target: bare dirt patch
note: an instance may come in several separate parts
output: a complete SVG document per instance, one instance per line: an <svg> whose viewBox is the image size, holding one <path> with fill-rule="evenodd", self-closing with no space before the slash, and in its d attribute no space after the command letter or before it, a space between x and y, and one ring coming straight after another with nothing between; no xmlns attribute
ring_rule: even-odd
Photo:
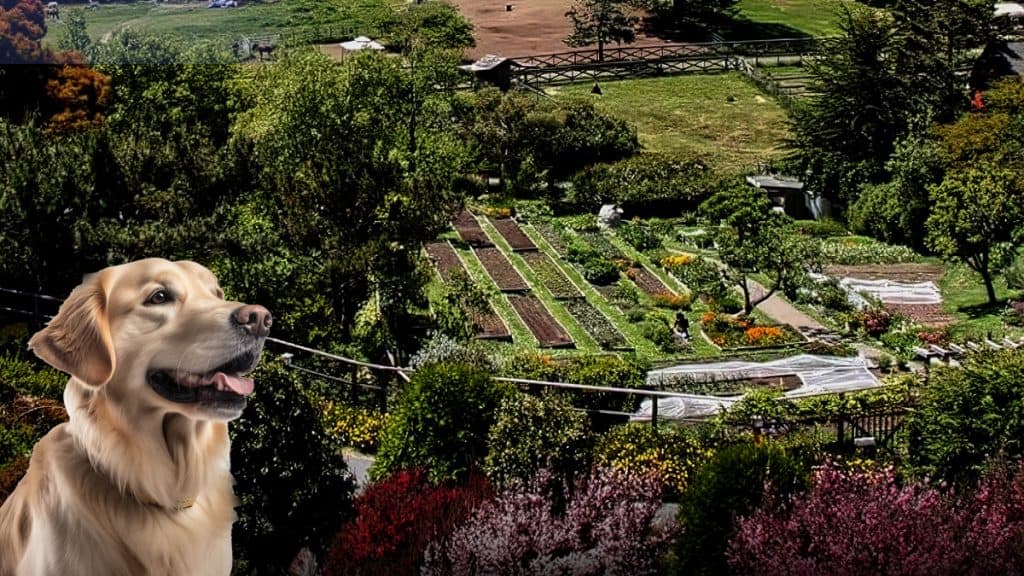
<svg viewBox="0 0 1024 576"><path fill-rule="evenodd" d="M486 54L492 54L510 57L517 56L563 52L573 50L562 41L571 33L571 24L565 13L573 6L573 0L453 0L464 16L473 23L476 47L467 51L466 56L474 60ZM651 45L664 43L661 39L639 36L635 45ZM513 5L511 11L506 11L506 3Z"/></svg>
<svg viewBox="0 0 1024 576"><path fill-rule="evenodd" d="M836 278L848 277L869 280L877 280L886 279L901 282L922 282L931 281L937 284L946 270L942 265L935 264L903 263L905 264L834 266L826 267L825 273Z"/></svg>

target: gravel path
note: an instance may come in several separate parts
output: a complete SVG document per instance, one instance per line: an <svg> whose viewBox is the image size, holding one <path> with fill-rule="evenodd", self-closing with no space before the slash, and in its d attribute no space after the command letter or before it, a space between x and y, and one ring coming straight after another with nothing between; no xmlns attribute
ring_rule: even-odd
<svg viewBox="0 0 1024 576"><path fill-rule="evenodd" d="M773 294L770 298L760 304L757 308L777 322L783 324L787 324L799 330L806 328L824 330L824 326L808 315L799 310L777 294ZM751 288L751 295L754 299L759 294L766 292L765 288L754 280L748 279L748 284Z"/></svg>

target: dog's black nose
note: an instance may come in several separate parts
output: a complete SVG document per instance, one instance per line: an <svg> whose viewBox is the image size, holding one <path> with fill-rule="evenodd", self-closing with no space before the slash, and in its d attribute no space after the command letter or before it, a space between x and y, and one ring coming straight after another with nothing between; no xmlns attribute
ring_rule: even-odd
<svg viewBox="0 0 1024 576"><path fill-rule="evenodd" d="M269 334L269 330L272 325L272 316L270 312L262 306L256 305L244 305L232 312L231 319L234 324L242 327L251 334L258 337L265 337Z"/></svg>

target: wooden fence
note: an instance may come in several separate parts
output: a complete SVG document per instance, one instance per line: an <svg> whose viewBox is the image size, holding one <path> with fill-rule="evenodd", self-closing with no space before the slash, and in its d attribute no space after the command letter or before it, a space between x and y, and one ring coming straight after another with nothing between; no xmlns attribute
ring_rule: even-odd
<svg viewBox="0 0 1024 576"><path fill-rule="evenodd" d="M687 73L708 73L738 70L748 74L755 67L768 64L781 65L800 65L805 57L816 49L817 39L799 38L755 41L693 43L649 46L627 46L606 48L600 53L595 48L548 54L519 56L511 58L517 65L512 71L512 78L520 84L531 86L566 84L582 81L615 80Z"/></svg>

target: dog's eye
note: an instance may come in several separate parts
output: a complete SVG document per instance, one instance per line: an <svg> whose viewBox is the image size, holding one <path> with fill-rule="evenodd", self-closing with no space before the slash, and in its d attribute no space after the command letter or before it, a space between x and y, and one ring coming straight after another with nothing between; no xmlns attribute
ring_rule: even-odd
<svg viewBox="0 0 1024 576"><path fill-rule="evenodd" d="M172 301L171 295L165 290L162 289L157 291L150 295L144 304L151 305L158 305L166 303Z"/></svg>

